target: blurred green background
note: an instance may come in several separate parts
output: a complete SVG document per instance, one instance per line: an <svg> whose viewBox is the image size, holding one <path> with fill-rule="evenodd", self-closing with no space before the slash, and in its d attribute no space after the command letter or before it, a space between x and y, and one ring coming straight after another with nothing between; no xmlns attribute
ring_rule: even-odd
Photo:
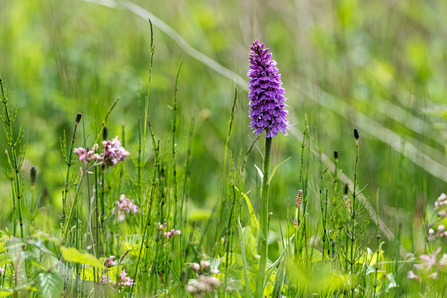
<svg viewBox="0 0 447 298"><path fill-rule="evenodd" d="M254 38L266 43L277 61L286 93L291 128L287 137L279 136L274 140L273 164L292 156L278 171L271 189L272 209L276 218L285 218L288 207L293 207L298 185L301 148L301 138L297 132L303 130L304 114L308 113L312 141L317 151L332 158L334 149L339 151L339 166L352 180L355 156L354 127L358 127L361 136L359 170L359 185L367 185L364 195L373 199L379 187L381 215L389 226L394 227L395 217L403 224L403 229L411 229L415 213L419 218L425 201L433 202L445 188L447 180L447 160L445 156L447 104L446 74L447 70L447 2L406 0L270 1L167 0L134 2L169 25L193 47L247 80L249 47ZM104 1L107 6L81 1L4 1L0 2L0 74L11 89L11 102L18 107L18 120L26 123L26 160L24 166L25 188L29 188L28 174L31 164L38 167L37 193L41 196L41 205L47 208L54 219L61 213L61 192L63 188L65 167L58 142L64 131L70 136L76 113L84 113L85 133L93 136L114 100L121 97L107 124L110 136L121 135L121 125L125 122L127 149L135 156L138 127L138 87L147 90L150 35L148 22L114 1ZM249 128L247 93L238 85L190 56L164 32L154 27L155 51L149 113L156 134L167 142L170 132L175 76L180 63L184 61L180 76L178 96L180 118L178 135L179 161L184 160L190 123L195 116L190 192L192 204L208 211L220 200L226 136L235 86L239 91L236 116L230 141L233 156L245 151L254 137ZM2 153L0 160L0 196L5 207L0 210L0 227L10 218L10 182L6 175L7 157ZM257 209L255 182L257 173L253 164L261 165L262 156L256 148L247 163L247 191L252 189L252 201ZM317 199L319 176L326 166L317 158L311 158L310 201ZM7 149L3 131L0 135L0 149ZM153 153L149 141L146 152ZM128 161L129 172L135 167ZM258 145L263 151L262 138Z"/></svg>

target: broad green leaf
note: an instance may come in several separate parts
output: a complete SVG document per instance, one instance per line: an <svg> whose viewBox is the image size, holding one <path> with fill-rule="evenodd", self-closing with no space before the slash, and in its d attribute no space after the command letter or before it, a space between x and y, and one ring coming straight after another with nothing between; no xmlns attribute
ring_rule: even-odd
<svg viewBox="0 0 447 298"><path fill-rule="evenodd" d="M250 282L248 274L246 257L245 254L245 245L244 234L241 223L240 222L240 218L238 218L238 225L240 237L240 244L242 260L244 273L244 280L245 286L246 288L244 292L246 297L253 297L252 294L250 286Z"/></svg>
<svg viewBox="0 0 447 298"><path fill-rule="evenodd" d="M259 223L254 212L252 205L250 201L250 200L247 195L242 192L236 187L235 188L236 190L240 192L245 199L246 201L247 207L248 207L251 219L252 222L255 227L255 228L259 230Z"/></svg>
<svg viewBox="0 0 447 298"><path fill-rule="evenodd" d="M273 291L272 296L275 297L281 297L281 292L285 277L286 271L286 263L284 260L280 263L274 282L273 287Z"/></svg>
<svg viewBox="0 0 447 298"><path fill-rule="evenodd" d="M13 262L13 260L10 255L5 253L5 254L0 255L0 267L5 266L3 265L8 264L12 262Z"/></svg>
<svg viewBox="0 0 447 298"><path fill-rule="evenodd" d="M10 289L1 289L0 292L0 297L7 297L13 295L13 291Z"/></svg>
<svg viewBox="0 0 447 298"><path fill-rule="evenodd" d="M263 293L263 297L271 297L271 296L273 289L273 285L271 283L267 283L269 284L265 285Z"/></svg>
<svg viewBox="0 0 447 298"><path fill-rule="evenodd" d="M61 296L63 289L64 282L57 272L42 272L37 275L37 287L40 292L41 297L50 298L57 298Z"/></svg>
<svg viewBox="0 0 447 298"><path fill-rule="evenodd" d="M69 248L61 247L61 251L64 259L65 259L65 261L77 263L85 264L98 268L104 268L104 265L94 256L90 254L86 253L82 253L77 250L77 249L73 248Z"/></svg>
<svg viewBox="0 0 447 298"><path fill-rule="evenodd" d="M270 175L270 176L267 183L269 185L278 167L289 160L292 157L290 157L288 158L282 162L276 165L275 167Z"/></svg>

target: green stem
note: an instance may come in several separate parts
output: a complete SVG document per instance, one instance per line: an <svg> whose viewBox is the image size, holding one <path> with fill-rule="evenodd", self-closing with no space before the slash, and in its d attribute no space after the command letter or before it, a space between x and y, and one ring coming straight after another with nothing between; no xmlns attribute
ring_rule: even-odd
<svg viewBox="0 0 447 298"><path fill-rule="evenodd" d="M230 214L229 219L227 231L227 237L226 256L225 270L224 289L228 288L227 287L227 279L228 273L227 275L228 270L230 250L231 244L231 238L232 230L231 225L234 208L236 199L235 187L233 184L233 200ZM224 297L226 297L226 292L228 291L225 291Z"/></svg>
<svg viewBox="0 0 447 298"><path fill-rule="evenodd" d="M12 127L12 123L14 120L10 117L6 98L3 86L3 82L0 78L0 85L2 96L2 100L4 105L6 124L9 130L7 133L9 134L9 138L8 143L10 147L12 156L12 169L15 175L15 186L17 202L19 214L19 222L20 226L21 238L25 237L24 236L23 231L23 223L21 209L21 196L22 196L20 188L20 180L19 173L21 165L18 161L16 146L20 143L20 132L17 140L15 142Z"/></svg>
<svg viewBox="0 0 447 298"><path fill-rule="evenodd" d="M268 251L267 243L268 225L268 204L269 184L268 182L270 174L271 146L272 148L272 138L266 138L265 146L264 165L264 175L262 183L261 206L260 227L261 231L259 239L259 244L258 248L261 254L261 257L258 275L257 284L257 297L260 298L263 296L264 280L267 261Z"/></svg>
<svg viewBox="0 0 447 298"><path fill-rule="evenodd" d="M356 235L355 234L355 227L356 205L356 197L357 173L359 153L359 141L360 140L356 139L356 156L354 176L353 195L351 214L351 248L350 265L352 280L351 297L354 298L355 292L355 282L354 277L355 279L354 264L354 255Z"/></svg>
<svg viewBox="0 0 447 298"><path fill-rule="evenodd" d="M226 166L227 156L229 145L229 140L232 128L233 121L235 116L236 108L237 94L237 90L235 87L234 99L233 103L231 116L230 118L227 136L226 141L225 151L224 166L224 179L222 189L221 204L219 222L217 231L216 236L216 242L218 242L220 235L223 218L225 203L225 192L227 184L226 181Z"/></svg>

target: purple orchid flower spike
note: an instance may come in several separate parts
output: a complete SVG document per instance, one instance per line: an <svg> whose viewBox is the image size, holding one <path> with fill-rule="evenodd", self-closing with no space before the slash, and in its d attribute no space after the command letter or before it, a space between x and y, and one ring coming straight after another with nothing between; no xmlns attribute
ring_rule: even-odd
<svg viewBox="0 0 447 298"><path fill-rule="evenodd" d="M260 134L266 129L266 137L269 138L276 136L280 132L287 136L286 128L287 130L289 125L286 118L288 111L284 109L286 108L284 93L282 86L281 77L276 66L276 61L271 59L272 55L268 48L264 48L264 44L260 44L257 39L250 48L251 50L249 61L251 65L247 76L251 79L249 83L250 117L252 119L250 126L255 134Z"/></svg>

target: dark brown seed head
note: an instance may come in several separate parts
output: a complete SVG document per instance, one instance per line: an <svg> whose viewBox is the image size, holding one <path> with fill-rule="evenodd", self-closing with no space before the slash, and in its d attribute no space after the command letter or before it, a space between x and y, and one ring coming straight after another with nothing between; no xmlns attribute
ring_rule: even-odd
<svg viewBox="0 0 447 298"><path fill-rule="evenodd" d="M357 128L355 128L354 131L354 136L357 141L359 138L359 134Z"/></svg>
<svg viewBox="0 0 447 298"><path fill-rule="evenodd" d="M82 114L80 113L78 113L76 117L76 124L80 124L79 123L82 117Z"/></svg>
<svg viewBox="0 0 447 298"><path fill-rule="evenodd" d="M334 151L334 159L337 160L338 160L338 151Z"/></svg>
<svg viewBox="0 0 447 298"><path fill-rule="evenodd" d="M103 132L103 140L107 140L108 138L108 128L105 126L104 125Z"/></svg>

